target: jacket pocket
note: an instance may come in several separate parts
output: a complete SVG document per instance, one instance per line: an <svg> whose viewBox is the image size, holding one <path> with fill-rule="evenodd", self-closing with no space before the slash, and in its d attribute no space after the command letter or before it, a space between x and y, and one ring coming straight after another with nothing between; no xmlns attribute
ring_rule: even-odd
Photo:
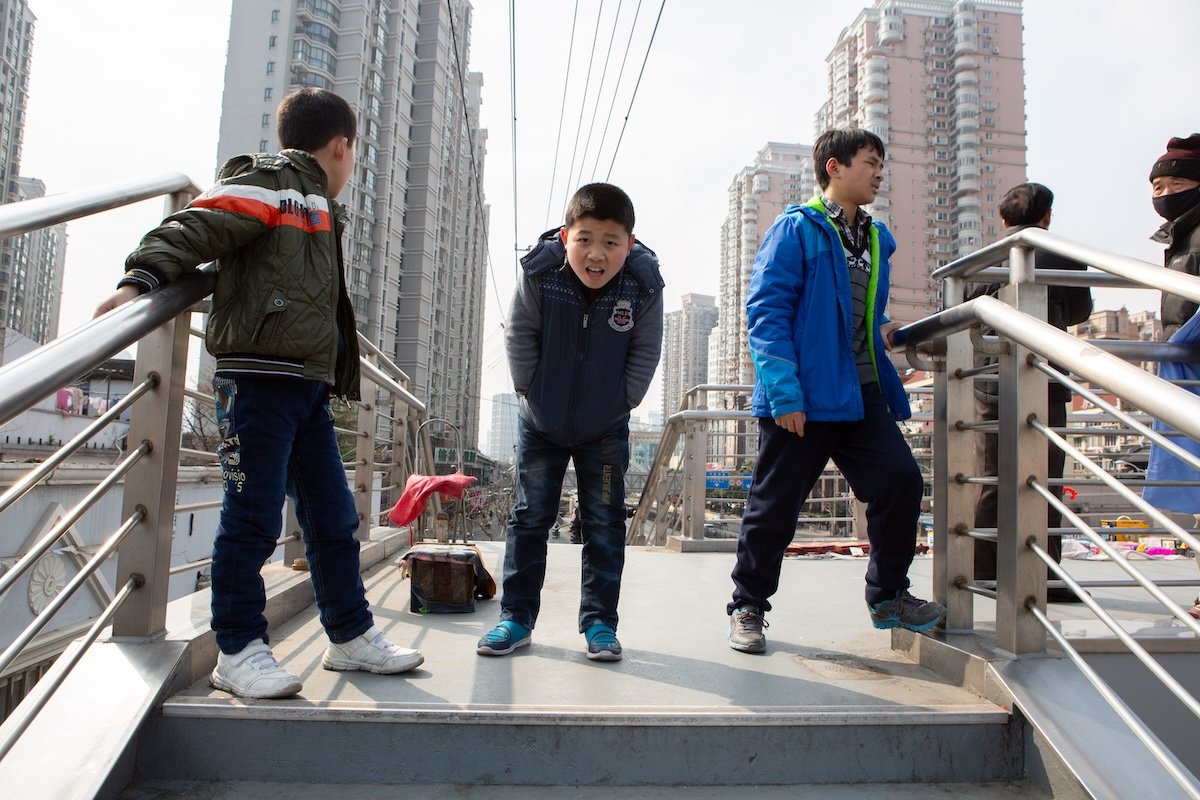
<svg viewBox="0 0 1200 800"><path fill-rule="evenodd" d="M278 326L278 321L282 319L281 314L287 310L290 302L282 290L273 287L262 310L252 338L255 344L262 344L267 333Z"/></svg>

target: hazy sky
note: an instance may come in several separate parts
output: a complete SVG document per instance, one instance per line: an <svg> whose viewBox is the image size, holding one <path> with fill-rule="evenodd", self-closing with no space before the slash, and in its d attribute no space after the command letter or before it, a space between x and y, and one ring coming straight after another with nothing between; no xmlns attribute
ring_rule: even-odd
<svg viewBox="0 0 1200 800"><path fill-rule="evenodd" d="M717 295L719 236L733 176L769 141L812 142L814 113L826 96L825 55L866 3L859 0L668 0L611 175L608 168L661 0L643 0L615 102L613 90L638 0L580 0L567 101L562 102L574 3L564 0L517 0L515 231L508 1L477 0L469 68L484 72L483 124L487 127L485 190L491 209L491 270L486 301L482 429L489 425L492 394L510 389L499 329L515 282L514 244L524 247L560 219L569 184L607 178L628 190L638 211L637 235L658 253L663 266L668 311L689 291ZM1029 179L1048 184L1056 193L1054 232L1131 256L1161 262L1161 250L1147 239L1159 223L1150 206L1147 173L1170 136L1200 130L1200 115L1188 110L1194 54L1183 32L1200 30L1200 4L1189 0L1026 0L1024 7ZM51 193L91 187L137 175L180 170L205 187L214 175L230 1L222 0L125 0L116 5L84 0L29 0L37 21L21 173L44 180ZM162 201L148 201L130 209L70 224L62 332L81 324L121 273L124 256L162 215ZM1098 307L1158 308L1157 292L1098 292ZM599 31L586 103L580 103L595 31ZM660 406L657 379L640 411ZM556 180L551 186L560 113L563 119ZM604 81L599 81L610 38L615 41ZM266 7L291 0L260 0Z"/></svg>

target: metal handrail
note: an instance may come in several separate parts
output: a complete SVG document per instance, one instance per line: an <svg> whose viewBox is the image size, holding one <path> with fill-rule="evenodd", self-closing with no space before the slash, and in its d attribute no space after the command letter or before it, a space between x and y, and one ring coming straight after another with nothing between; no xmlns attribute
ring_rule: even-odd
<svg viewBox="0 0 1200 800"><path fill-rule="evenodd" d="M150 443L144 442L134 450L78 503L61 518L57 522L45 536L32 547L6 572L0 576L0 599L8 591L17 580L21 576L62 536L114 485L128 473L130 469L150 451Z"/></svg>
<svg viewBox="0 0 1200 800"><path fill-rule="evenodd" d="M0 368L0 424L4 424L54 391L79 379L95 366L125 350L149 333L180 314L212 291L215 280L215 265L210 264L188 273L158 290L141 296L123 305L28 354Z"/></svg>
<svg viewBox="0 0 1200 800"><path fill-rule="evenodd" d="M1054 234L1042 228L1030 227L1017 232L933 271L933 280L970 277L982 269L1006 260L1014 247L1036 248L1095 267L1104 272L1145 288L1160 290L1200 303L1200 279L1138 259L1116 254ZM1079 281L1083 285L1093 285L1090 274L1086 279L1079 277L1079 271L1038 269L1035 280L1047 283L1052 275L1057 277L1054 283ZM1074 276L1057 274L1074 271Z"/></svg>
<svg viewBox="0 0 1200 800"><path fill-rule="evenodd" d="M29 700L31 705L27 713L22 713L6 732L4 739L0 741L0 759L4 758L32 722L53 696L58 687L64 682L89 648L109 625L117 612L132 595L134 591L144 585L144 579L137 574L129 578L116 595L94 622L87 632L78 642L78 646L61 664L60 668L46 678L45 690Z"/></svg>
<svg viewBox="0 0 1200 800"><path fill-rule="evenodd" d="M1200 397L1184 389L1162 381L1146 382L1147 375L1144 371L1043 321L1033 318L992 297L981 296L901 328L903 342L911 346L933 338L943 338L979 322L1096 385L1108 387L1121 386L1120 394L1150 416L1166 421L1174 428L1200 440ZM1198 284L1192 291L1200 303L1200 280L1188 277L1186 281Z"/></svg>
<svg viewBox="0 0 1200 800"><path fill-rule="evenodd" d="M1200 785L1166 748L1141 720L1070 643L1035 602L1027 601L1025 607L1047 633L1063 650L1075 665L1137 738L1143 743L1159 763L1163 766L1182 789L1194 800L1200 800ZM1070 589L1085 598L1087 594L1067 575L1064 579ZM1041 548L1034 546L1032 550L1049 563L1054 562Z"/></svg>
<svg viewBox="0 0 1200 800"><path fill-rule="evenodd" d="M4 671L50 620L74 595L91 577L141 521L145 515L143 511L138 510L118 528L108 540L45 607L0 656L0 674Z"/></svg>
<svg viewBox="0 0 1200 800"><path fill-rule="evenodd" d="M116 402L106 412L40 464L25 475L0 497L0 513L22 497L38 483L49 475L79 448L115 419L155 385L155 381L146 381L131 390L127 395Z"/></svg>
<svg viewBox="0 0 1200 800"><path fill-rule="evenodd" d="M156 197L183 193L193 196L201 192L187 175L177 172L165 172L153 176L123 180L93 188L28 200L0 207L0 239L40 229Z"/></svg>

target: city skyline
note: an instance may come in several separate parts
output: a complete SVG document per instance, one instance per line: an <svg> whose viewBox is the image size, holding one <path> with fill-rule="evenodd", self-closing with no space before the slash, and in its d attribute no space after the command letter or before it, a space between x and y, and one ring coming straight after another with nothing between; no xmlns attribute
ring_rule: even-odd
<svg viewBox="0 0 1200 800"><path fill-rule="evenodd" d="M810 142L813 116L825 97L825 59L840 33L868 3L828 4L763 1L739 7L699 0L687 8L667 3L611 177L630 191L639 212L638 232L663 260L668 311L689 291L716 295L720 232L730 179L768 141ZM30 0L38 19L23 172L44 179L51 194L166 170L183 170L203 187L212 181L230 3L130 2L122 14L78 0ZM1182 49L1160 47L1159 18L1168 18L1178 30L1200 21L1200 8L1188 2L1161 2L1155 16L1120 2L1026 2L1024 10L1028 105L1029 178L1047 183L1057 192L1055 232L1157 262L1162 252L1146 238L1159 224L1150 207L1146 172L1169 136L1200 129L1159 76L1186 74ZM477 3L470 69L484 72L482 125L489 130L486 198L492 207L489 282L487 293L481 419L489 419L491 395L510 390L499 332L515 278L514 241L530 243L545 226L547 206L561 206L561 187L547 203L571 12L569 4L529 1L517 5L518 224L513 225L507 4ZM161 216L161 202L152 202L96 220L71 223L62 330L85 322L96 298L112 288L126 253ZM633 85L657 4L645 4L622 87ZM1157 293L1141 291L1128 300L1131 310L1157 307ZM578 40L573 80L581 78L590 38ZM595 28L596 4L581 4L581 28ZM580 114L578 97L567 97L568 116ZM623 94L610 143L629 103ZM609 17L601 27L601 51L613 23ZM647 402L656 406L660 393L652 386ZM186 78L184 87L171 71L174 64ZM73 65L88 63L86 77ZM535 29L544 33L534 49Z"/></svg>

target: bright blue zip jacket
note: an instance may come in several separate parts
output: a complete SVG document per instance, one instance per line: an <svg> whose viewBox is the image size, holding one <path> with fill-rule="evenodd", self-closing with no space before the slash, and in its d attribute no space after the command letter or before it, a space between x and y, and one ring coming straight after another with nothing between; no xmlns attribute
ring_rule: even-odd
<svg viewBox="0 0 1200 800"><path fill-rule="evenodd" d="M594 301L588 302L584 289L566 262L565 249L557 228L544 234L532 250L521 259L523 274L515 292L506 328L506 348L515 391L522 399L520 414L536 430L558 446L569 446L598 440L628 425L629 412L642 401L660 359L663 327L663 281L655 253L637 242L619 273L602 288Z"/></svg>
<svg viewBox="0 0 1200 800"><path fill-rule="evenodd" d="M755 259L747 299L749 346L757 377L752 400L752 413L757 417L777 418L790 412L803 411L809 421L855 421L863 418L864 410L852 347L854 322L850 278L839 234L817 198L806 205L789 205L769 229ZM895 420L909 419L911 412L903 386L886 353L879 326L888 320L881 312L887 306L891 256L897 247L891 234L881 222L872 223L874 298L869 297L865 324L873 339L872 354L879 385Z"/></svg>

